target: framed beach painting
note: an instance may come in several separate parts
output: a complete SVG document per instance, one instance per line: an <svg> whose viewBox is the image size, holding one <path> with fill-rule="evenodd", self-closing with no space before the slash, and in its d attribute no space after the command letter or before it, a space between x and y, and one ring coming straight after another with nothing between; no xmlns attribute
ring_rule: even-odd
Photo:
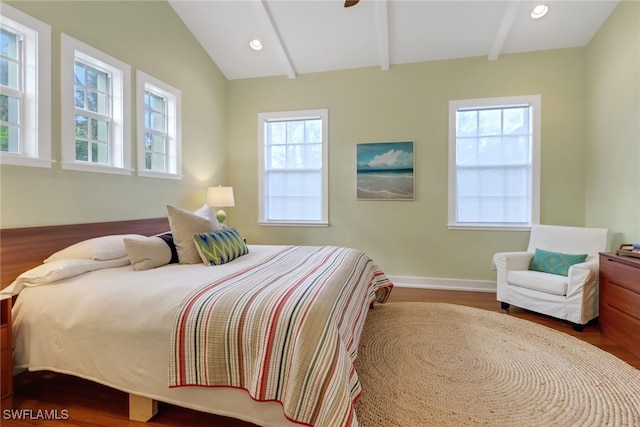
<svg viewBox="0 0 640 427"><path fill-rule="evenodd" d="M405 141L403 142L386 142L360 143L356 144L357 176L357 200L414 200L414 150L413 141Z"/></svg>

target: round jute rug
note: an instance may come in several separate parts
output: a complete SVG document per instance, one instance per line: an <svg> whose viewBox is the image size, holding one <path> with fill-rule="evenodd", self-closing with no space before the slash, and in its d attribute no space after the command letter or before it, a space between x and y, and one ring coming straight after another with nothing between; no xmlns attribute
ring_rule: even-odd
<svg viewBox="0 0 640 427"><path fill-rule="evenodd" d="M600 349L573 337L540 325L502 313L448 304L434 303L399 303L377 305L369 311L362 337L356 368L364 391L356 404L356 413L361 427L477 426L640 426L640 371Z"/></svg>

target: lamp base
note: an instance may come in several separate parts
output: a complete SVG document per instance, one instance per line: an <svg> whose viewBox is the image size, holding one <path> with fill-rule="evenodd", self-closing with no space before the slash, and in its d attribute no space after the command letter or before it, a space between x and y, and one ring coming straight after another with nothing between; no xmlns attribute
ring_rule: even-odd
<svg viewBox="0 0 640 427"><path fill-rule="evenodd" d="M216 212L216 218L221 228L224 229L228 227L224 224L224 222L227 218L227 214L221 209Z"/></svg>

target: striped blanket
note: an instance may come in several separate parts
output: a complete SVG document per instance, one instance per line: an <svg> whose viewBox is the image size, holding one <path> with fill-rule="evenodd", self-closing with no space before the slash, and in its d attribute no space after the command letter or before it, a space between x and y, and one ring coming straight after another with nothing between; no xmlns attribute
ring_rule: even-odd
<svg viewBox="0 0 640 427"><path fill-rule="evenodd" d="M175 319L169 375L169 386L223 386L245 389L255 401L280 401L287 419L302 424L319 427L358 426L353 404L360 394L361 388L354 366L361 334L369 305L374 301L385 302L393 286L381 270L363 253L352 248L293 246L284 248L262 262L195 290L184 301Z"/></svg>

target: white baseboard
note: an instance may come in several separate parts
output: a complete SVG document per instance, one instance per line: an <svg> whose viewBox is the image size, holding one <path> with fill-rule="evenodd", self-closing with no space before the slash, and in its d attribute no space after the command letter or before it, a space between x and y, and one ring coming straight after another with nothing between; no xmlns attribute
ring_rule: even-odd
<svg viewBox="0 0 640 427"><path fill-rule="evenodd" d="M389 280L396 286L401 287L427 289L432 289L479 292L491 292L495 293L497 286L495 281L468 280L464 279L429 278L394 276L389 276Z"/></svg>

